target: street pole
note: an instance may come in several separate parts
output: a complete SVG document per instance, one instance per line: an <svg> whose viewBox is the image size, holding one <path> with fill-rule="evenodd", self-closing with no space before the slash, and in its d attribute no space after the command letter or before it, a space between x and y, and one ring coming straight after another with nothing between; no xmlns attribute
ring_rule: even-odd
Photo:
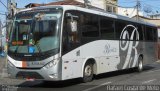
<svg viewBox="0 0 160 91"><path fill-rule="evenodd" d="M136 4L137 11L137 15L136 19L138 22L139 18L139 0L137 0L137 6Z"/></svg>
<svg viewBox="0 0 160 91"><path fill-rule="evenodd" d="M9 16L11 12L11 0L7 0L7 4L8 14Z"/></svg>
<svg viewBox="0 0 160 91"><path fill-rule="evenodd" d="M2 23L0 19L0 30L1 42L1 51L0 49L1 53L3 49L2 44Z"/></svg>
<svg viewBox="0 0 160 91"><path fill-rule="evenodd" d="M6 34L7 32L6 36L8 39L9 28L10 20L11 8L11 0L7 0L7 7L8 13L6 15Z"/></svg>

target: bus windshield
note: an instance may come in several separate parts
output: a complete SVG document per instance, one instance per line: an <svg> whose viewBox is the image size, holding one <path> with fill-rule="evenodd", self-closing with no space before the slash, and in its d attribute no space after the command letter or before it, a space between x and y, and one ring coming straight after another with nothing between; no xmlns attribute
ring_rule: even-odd
<svg viewBox="0 0 160 91"><path fill-rule="evenodd" d="M12 53L20 53L29 54L40 53L44 53L50 51L52 51L56 49L59 49L59 34L60 22L62 13L60 11L56 11L48 12L42 11L44 12L30 12L17 14L14 20L13 26L11 32L9 42L9 46L8 51Z"/></svg>

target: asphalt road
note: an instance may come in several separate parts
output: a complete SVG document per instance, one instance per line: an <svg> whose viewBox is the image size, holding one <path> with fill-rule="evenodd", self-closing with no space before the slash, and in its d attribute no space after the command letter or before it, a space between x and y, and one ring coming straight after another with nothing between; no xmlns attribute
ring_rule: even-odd
<svg viewBox="0 0 160 91"><path fill-rule="evenodd" d="M5 91L123 91L121 90L128 91L138 91L136 90L143 91L160 91L160 62L155 62L155 63L148 65L147 64L144 68L144 71L139 73L140 72L135 71L135 69L130 69L119 71L112 72L104 74L99 75L95 77L95 79L91 82L86 83L82 83L81 84L80 79L75 79L66 81L58 82L53 82L35 81L29 81L23 80L11 79L7 77L0 77L0 84L1 84L0 88ZM1 62L1 58L0 60Z"/></svg>

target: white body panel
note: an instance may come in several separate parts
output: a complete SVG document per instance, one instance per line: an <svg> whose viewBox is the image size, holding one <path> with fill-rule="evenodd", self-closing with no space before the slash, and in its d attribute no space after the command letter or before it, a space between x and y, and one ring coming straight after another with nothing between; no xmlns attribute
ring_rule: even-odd
<svg viewBox="0 0 160 91"><path fill-rule="evenodd" d="M83 68L86 61L90 58L92 58L96 60L97 68L97 74L106 72L118 70L117 67L120 61L119 52L119 41L103 40L99 40L97 41L91 42L84 45L68 53L62 57L63 62L62 65L62 77L63 79L67 79L71 77L72 78L82 77L83 75ZM77 52L80 52L80 56L77 56ZM67 69L63 69L66 67L67 67ZM78 62L75 62L76 61Z"/></svg>

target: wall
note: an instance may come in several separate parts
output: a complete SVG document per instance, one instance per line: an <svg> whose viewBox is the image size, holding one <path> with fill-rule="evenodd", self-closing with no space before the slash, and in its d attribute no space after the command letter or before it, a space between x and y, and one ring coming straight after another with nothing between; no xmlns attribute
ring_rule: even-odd
<svg viewBox="0 0 160 91"><path fill-rule="evenodd" d="M107 6L111 7L111 8L115 7L115 9L114 13L117 13L118 11L118 9L116 5L117 5L118 0L89 0L91 5L97 7L106 11L107 11ZM84 0L74 0L76 1L84 3ZM67 1L74 1L72 0L64 0ZM112 4L111 5L111 3L112 3Z"/></svg>

